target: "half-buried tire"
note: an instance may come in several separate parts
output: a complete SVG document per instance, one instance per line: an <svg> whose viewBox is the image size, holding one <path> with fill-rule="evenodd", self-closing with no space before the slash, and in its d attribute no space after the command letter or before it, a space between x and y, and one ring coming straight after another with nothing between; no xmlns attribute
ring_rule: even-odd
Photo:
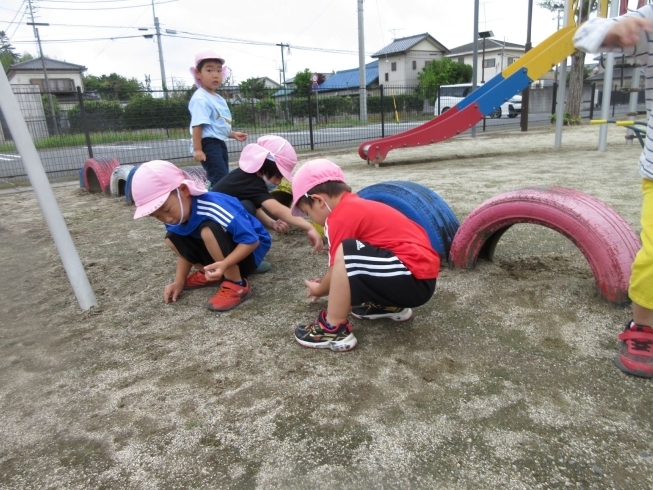
<svg viewBox="0 0 653 490"><path fill-rule="evenodd" d="M133 205L134 203L131 190L133 177L135 173L138 169L140 165L134 165L132 169L129 172L126 180L125 187L125 199L128 205Z"/></svg>
<svg viewBox="0 0 653 490"><path fill-rule="evenodd" d="M529 188L502 193L484 202L465 219L454 238L449 259L452 267L473 268L479 258L492 260L497 243L503 234L514 224L525 223L541 225L559 232L573 242L585 256L593 272L595 283L602 296L610 303L623 304L628 302L627 292L632 262L640 246L639 239L628 223L611 208L601 201L577 190L561 187Z"/></svg>
<svg viewBox="0 0 653 490"><path fill-rule="evenodd" d="M130 171L135 165L121 165L115 168L112 173L110 183L110 192L112 196L116 197L125 196L125 191L126 181Z"/></svg>
<svg viewBox="0 0 653 490"><path fill-rule="evenodd" d="M372 185L359 191L358 195L363 198L383 203L399 211L407 217L422 226L426 231L433 247L438 253L444 262L448 257L450 248L455 234L459 226L458 220L446 202L434 191L417 183L406 181L391 181ZM378 219L384 219L381 215Z"/></svg>
<svg viewBox="0 0 653 490"><path fill-rule="evenodd" d="M115 158L109 157L100 157L96 158L89 158L84 165L84 181L86 190L93 193L97 192L110 193L110 186L111 176L114 168L118 167L120 164Z"/></svg>

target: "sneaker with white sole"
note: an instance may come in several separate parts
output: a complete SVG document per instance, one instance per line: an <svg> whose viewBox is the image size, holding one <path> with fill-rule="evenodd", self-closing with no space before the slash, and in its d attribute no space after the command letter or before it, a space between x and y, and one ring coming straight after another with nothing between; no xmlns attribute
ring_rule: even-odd
<svg viewBox="0 0 653 490"><path fill-rule="evenodd" d="M388 318L397 321L406 321L412 319L412 309L393 306L382 306L370 302L357 306L353 306L351 311L353 316L359 319L375 320L377 319Z"/></svg>
<svg viewBox="0 0 653 490"><path fill-rule="evenodd" d="M324 349L328 348L336 352L343 352L351 350L355 348L357 344L357 340L352 332L352 328L347 320L334 327L330 327L326 319L326 310L322 309L315 321L310 324L298 326L295 331L295 337L298 343L306 347L320 349Z"/></svg>

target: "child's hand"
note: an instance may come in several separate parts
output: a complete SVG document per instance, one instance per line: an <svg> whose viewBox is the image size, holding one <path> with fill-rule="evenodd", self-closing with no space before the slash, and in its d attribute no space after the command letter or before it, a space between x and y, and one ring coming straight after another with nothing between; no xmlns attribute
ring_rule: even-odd
<svg viewBox="0 0 653 490"><path fill-rule="evenodd" d="M222 278L224 272L222 268L222 262L217 262L212 264L211 264L204 267L205 276L207 280L212 281L218 280Z"/></svg>
<svg viewBox="0 0 653 490"><path fill-rule="evenodd" d="M199 162L206 161L206 157L205 153L201 150L195 150L193 153L193 157L195 161Z"/></svg>
<svg viewBox="0 0 653 490"><path fill-rule="evenodd" d="M315 252L319 252L323 249L324 245L323 241L319 233L312 227L307 233L308 234L309 242Z"/></svg>
<svg viewBox="0 0 653 490"><path fill-rule="evenodd" d="M164 289L164 301L167 305L170 301L176 302L183 289L183 283L179 284L174 282L167 285Z"/></svg>
<svg viewBox="0 0 653 490"><path fill-rule="evenodd" d="M611 26L607 32L603 43L608 46L612 46L627 47L635 45L639 42L642 31L650 33L653 32L653 22L647 19L633 16L634 17L625 17Z"/></svg>
<svg viewBox="0 0 653 490"><path fill-rule="evenodd" d="M272 222L272 229L277 232L280 233L284 233L288 231L289 229L289 225L283 221L278 219L278 220Z"/></svg>
<svg viewBox="0 0 653 490"><path fill-rule="evenodd" d="M320 287L321 279L320 278L312 280L314 281L305 280L305 285L307 286L308 290L306 297L310 298L313 303L323 295L320 291Z"/></svg>
<svg viewBox="0 0 653 490"><path fill-rule="evenodd" d="M238 141L244 141L247 139L248 135L247 133L239 132L232 132L231 135L232 138L237 140Z"/></svg>

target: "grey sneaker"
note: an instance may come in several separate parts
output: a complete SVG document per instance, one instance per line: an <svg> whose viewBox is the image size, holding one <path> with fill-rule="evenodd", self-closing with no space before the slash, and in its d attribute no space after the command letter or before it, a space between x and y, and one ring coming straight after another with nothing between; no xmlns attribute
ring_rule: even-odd
<svg viewBox="0 0 653 490"><path fill-rule="evenodd" d="M404 308L393 306L382 306L369 302L358 306L353 306L351 311L353 316L359 319L363 319L374 320L384 318L388 318L397 321L406 321L412 318L412 310L409 308Z"/></svg>

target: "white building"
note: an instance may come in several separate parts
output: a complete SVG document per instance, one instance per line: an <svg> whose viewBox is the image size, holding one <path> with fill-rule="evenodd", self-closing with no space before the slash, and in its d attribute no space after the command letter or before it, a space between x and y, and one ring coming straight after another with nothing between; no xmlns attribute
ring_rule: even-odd
<svg viewBox="0 0 653 490"><path fill-rule="evenodd" d="M488 81L522 56L525 54L525 46L517 44L506 42L491 38L479 39L478 44L478 63L477 84ZM473 43L469 43L452 49L445 55L452 60L473 66Z"/></svg>
<svg viewBox="0 0 653 490"><path fill-rule="evenodd" d="M372 58L378 58L379 80L379 85L410 86L414 86L419 83L418 74L426 65L435 59L440 59L449 53L448 49L429 34L425 33L397 39L390 44L373 54Z"/></svg>

